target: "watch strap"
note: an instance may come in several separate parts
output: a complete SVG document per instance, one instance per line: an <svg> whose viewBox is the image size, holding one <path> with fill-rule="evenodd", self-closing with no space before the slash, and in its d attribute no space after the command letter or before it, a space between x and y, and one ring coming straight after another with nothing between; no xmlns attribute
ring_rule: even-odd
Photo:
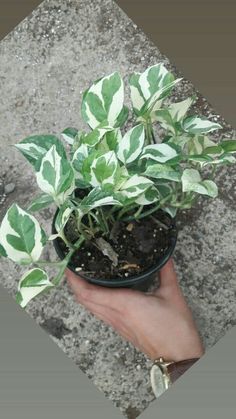
<svg viewBox="0 0 236 419"><path fill-rule="evenodd" d="M189 359L171 363L167 366L167 370L170 377L171 384L172 383L173 383L190 368L195 363L200 359L198 358L191 358L193 359Z"/></svg>

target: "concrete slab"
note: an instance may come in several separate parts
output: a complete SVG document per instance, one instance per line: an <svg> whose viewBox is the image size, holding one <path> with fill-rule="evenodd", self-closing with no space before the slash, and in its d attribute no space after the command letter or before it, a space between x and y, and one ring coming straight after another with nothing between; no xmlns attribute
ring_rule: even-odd
<svg viewBox="0 0 236 419"><path fill-rule="evenodd" d="M68 126L84 127L80 115L81 93L97 78L116 70L126 76L134 70L141 71L150 65L162 61L177 74L180 74L169 61L126 16L112 0L45 0L40 7L1 42L0 84L1 88L0 111L1 136L0 141L0 220L14 200L24 207L35 197L38 191L31 167L11 145L32 133L57 133ZM235 266L236 246L236 213L235 209L236 187L236 167L220 170L217 179L221 189L217 200L201 200L195 209L182 214L178 221L180 231L178 244L174 257L181 285L192 309L207 348L211 347L236 321L236 270ZM149 381L150 360L124 341L110 328L101 323L75 302L65 283L62 287L30 304L27 309L30 315L49 332L55 341L62 349L91 379L105 394L130 419L134 418L147 407L153 399ZM0 273L1 281L13 296L22 269L5 260L1 260ZM218 116L205 99L198 94L197 110L208 116L214 116L223 123L224 132L220 134L229 137L233 135L233 129ZM186 80L174 95L180 100L195 90L191 83ZM52 210L44 210L38 218L49 231ZM3 187L12 183L16 186L6 195ZM48 249L48 255L55 257L53 249Z"/></svg>

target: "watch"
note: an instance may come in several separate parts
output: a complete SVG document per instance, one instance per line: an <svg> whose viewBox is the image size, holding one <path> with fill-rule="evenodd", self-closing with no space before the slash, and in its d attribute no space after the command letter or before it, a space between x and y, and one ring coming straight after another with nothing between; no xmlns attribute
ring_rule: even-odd
<svg viewBox="0 0 236 419"><path fill-rule="evenodd" d="M172 361L166 361L162 358L158 358L160 359L155 360L151 369L151 374L150 372L151 380L151 385L154 393L157 398L166 390L170 387L173 382L174 382L192 366L195 362L199 360L199 358L195 358L179 361L178 362Z"/></svg>

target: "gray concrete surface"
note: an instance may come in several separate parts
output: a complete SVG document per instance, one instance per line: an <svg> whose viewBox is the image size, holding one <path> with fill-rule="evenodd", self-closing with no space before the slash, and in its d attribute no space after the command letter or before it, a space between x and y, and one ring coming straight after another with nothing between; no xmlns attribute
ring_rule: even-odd
<svg viewBox="0 0 236 419"><path fill-rule="evenodd" d="M134 70L140 71L149 65L162 61L176 72L167 59L127 17L114 2L107 0L45 0L43 4L0 43L0 87L1 91L0 104L0 219L14 200L25 207L38 192L31 167L11 145L32 133L57 133L69 125L83 127L80 115L81 92L95 79L118 69L124 76ZM236 213L235 209L236 187L236 167L220 170L217 179L221 189L217 200L201 200L195 208L179 216L179 239L174 257L181 285L192 309L207 349L211 347L236 321L236 280L235 276L236 236ZM65 283L60 288L30 304L27 309L30 315L49 332L59 346L91 379L98 388L130 419L134 418L147 407L153 399L149 381L150 360L121 339L114 331L97 320L75 302ZM22 269L5 259L1 259L0 280L13 296ZM230 137L234 131L217 114L200 94L196 108L205 115L214 117L224 124L224 132L220 134ZM195 89L186 79L175 94L176 98L183 98ZM49 231L53 210L44 210L38 218ZM53 249L48 249L48 256L55 257ZM5 186L13 183L10 188Z"/></svg>

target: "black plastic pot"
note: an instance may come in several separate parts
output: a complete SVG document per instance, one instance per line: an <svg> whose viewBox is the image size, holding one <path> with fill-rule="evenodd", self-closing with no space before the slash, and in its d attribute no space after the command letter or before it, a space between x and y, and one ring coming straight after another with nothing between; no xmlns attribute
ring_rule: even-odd
<svg viewBox="0 0 236 419"><path fill-rule="evenodd" d="M175 220L170 218L171 222L169 230L170 236L170 244L167 250L164 255L157 259L155 265L154 265L146 271L140 274L126 278L105 279L101 278L96 278L90 277L86 275L81 272L77 272L75 267L70 261L67 267L74 273L78 276L93 284L111 288L131 288L146 291L152 283L155 278L156 274L167 262L170 258L175 248L176 243L177 239L177 230ZM61 246L60 239L54 239L53 243L57 254L61 260L65 258L65 253ZM52 228L52 234L56 234L55 225L55 221L57 214L58 210L54 216Z"/></svg>

